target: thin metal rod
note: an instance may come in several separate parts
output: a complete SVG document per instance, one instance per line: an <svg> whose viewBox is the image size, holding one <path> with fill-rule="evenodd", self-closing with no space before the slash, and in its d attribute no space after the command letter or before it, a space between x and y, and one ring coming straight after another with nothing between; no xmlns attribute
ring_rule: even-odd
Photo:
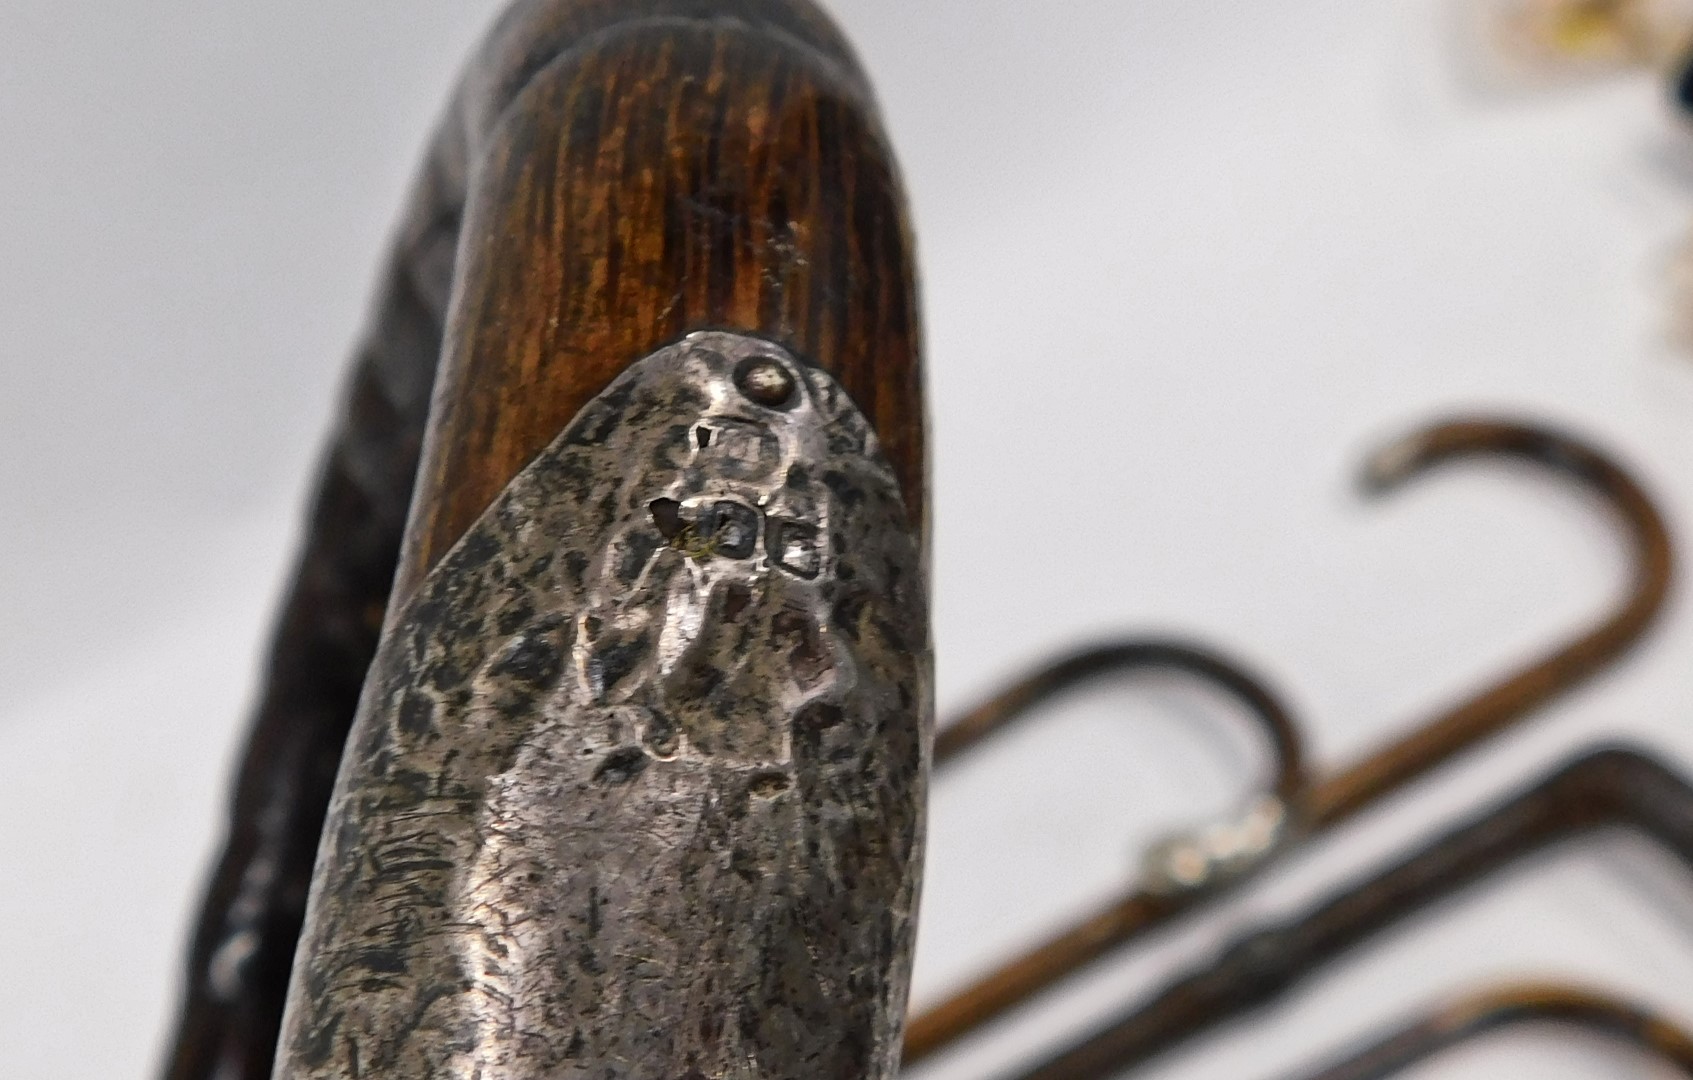
<svg viewBox="0 0 1693 1080"><path fill-rule="evenodd" d="M1623 468L1584 442L1547 428L1502 419L1476 418L1445 421L1415 432L1380 449L1368 459L1363 479L1367 491L1388 492L1437 467L1463 459L1501 456L1529 461L1575 481L1613 511L1628 545L1632 575L1624 593L1595 624L1540 657L1418 726L1415 730L1356 763L1316 779L1291 802L1300 831L1266 854L1260 865L1327 830L1575 688L1621 657L1645 632L1662 606L1673 576L1673 550L1665 520L1643 488ZM1223 892L1250 874L1242 871L1210 887L1175 893L1141 885L911 1021L907 1030L904 1061L912 1064L1007 1012L1067 976ZM970 716L994 711L992 701Z"/></svg>
<svg viewBox="0 0 1693 1080"><path fill-rule="evenodd" d="M935 766L948 765L1006 727L1028 716L1033 710L1085 682L1115 674L1153 670L1182 672L1216 685L1242 703L1267 737L1274 762L1272 792L1290 799L1306 786L1305 753L1297 725L1286 707L1264 681L1234 661L1204 647L1173 639L1145 638L1107 642L1070 653L1027 675L939 730L933 747Z"/></svg>
<svg viewBox="0 0 1693 1080"><path fill-rule="evenodd" d="M1299 917L1238 937L1212 964L1168 984L1145 1005L1118 1018L1075 1045L1019 1076L1018 1080L1100 1080L1137 1067L1172 1048L1278 998L1332 960L1435 903L1545 847L1605 825L1625 826L1655 840L1681 861L1693 867L1693 786L1641 750L1608 747L1579 758L1537 785L1509 799L1381 873L1343 891Z"/></svg>
<svg viewBox="0 0 1693 1080"><path fill-rule="evenodd" d="M1670 1020L1643 1007L1592 990L1559 983L1539 982L1501 986L1471 994L1423 1015L1370 1045L1351 1051L1347 1056L1303 1077L1299 1080L1383 1080L1431 1059L1446 1050L1507 1027L1532 1023L1560 1025L1598 1034L1636 1048L1674 1067L1682 1075L1693 1076L1693 1035Z"/></svg>

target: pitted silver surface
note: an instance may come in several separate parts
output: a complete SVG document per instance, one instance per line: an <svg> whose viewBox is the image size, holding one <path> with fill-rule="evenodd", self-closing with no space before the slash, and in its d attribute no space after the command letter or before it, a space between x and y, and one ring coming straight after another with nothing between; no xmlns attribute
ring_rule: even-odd
<svg viewBox="0 0 1693 1080"><path fill-rule="evenodd" d="M278 1077L515 1080L861 1080L891 1076L897 1065L917 895L930 719L930 655L918 542L868 423L832 379L761 339L716 332L695 334L632 365L519 476L435 570L385 637L360 707L325 832L280 1047Z"/></svg>

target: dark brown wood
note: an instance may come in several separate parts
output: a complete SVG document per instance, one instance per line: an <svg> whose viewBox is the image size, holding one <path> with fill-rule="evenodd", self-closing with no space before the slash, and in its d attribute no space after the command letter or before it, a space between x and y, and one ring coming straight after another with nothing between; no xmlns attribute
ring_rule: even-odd
<svg viewBox="0 0 1693 1080"><path fill-rule="evenodd" d="M629 361L694 328L735 328L767 334L833 374L877 427L917 522L923 520L925 466L916 302L910 241L899 184L861 77L843 49L811 16L777 32L778 14L804 12L799 6L761 4L744 20L629 19L532 75L477 151L482 170L467 210L463 262L397 595L402 598L522 466Z"/></svg>
<svg viewBox="0 0 1693 1080"><path fill-rule="evenodd" d="M764 333L832 372L874 422L916 522L924 522L926 467L912 248L898 179L862 72L840 34L809 0L520 0L501 17L449 107L403 220L314 499L302 556L276 632L231 811L230 830L193 937L183 1012L165 1071L169 1080L268 1077L286 984L330 787L390 597L399 605L497 493L626 363L688 330L713 327Z"/></svg>

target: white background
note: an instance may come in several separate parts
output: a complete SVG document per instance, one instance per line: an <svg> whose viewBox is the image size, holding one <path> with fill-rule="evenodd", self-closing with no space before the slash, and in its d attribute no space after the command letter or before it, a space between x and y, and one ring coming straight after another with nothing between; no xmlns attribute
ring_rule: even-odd
<svg viewBox="0 0 1693 1080"><path fill-rule="evenodd" d="M942 713L959 708L1050 648L1109 631L1172 630L1212 640L1272 675L1306 718L1321 763L1344 762L1599 611L1623 579L1615 532L1584 498L1524 471L1481 466L1447 472L1376 506L1355 497L1351 472L1373 443L1453 409L1509 410L1585 431L1637 466L1685 536L1693 536L1693 359L1667 344L1673 264L1693 214L1693 135L1673 123L1648 75L1518 95L1479 92L1449 7L1434 0L1071 0L835 0L876 81L912 193L924 275L935 443L936 604ZM492 0L153 0L145 5L8 0L0 7L0 865L0 1077L120 1080L152 1074L262 645L321 433L406 181L458 64L495 11ZM1090 695L937 782L916 994L924 1002L1122 886L1147 838L1239 800L1261 764L1227 708L1175 681ZM1502 876L1327 969L1278 1006L1148 1070L1170 1080L1272 1080L1428 1001L1501 975L1568 974L1639 995L1693 1022L1693 875L1641 840L1599 836ZM1603 735L1630 735L1693 768L1693 616L1680 589L1657 634L1615 671L1287 865L1257 890L1141 950L925 1075L984 1079L1131 1000L1241 927L1297 908ZM1585 1078L1664 1075L1601 1044L1526 1034L1444 1059L1418 1076Z"/></svg>

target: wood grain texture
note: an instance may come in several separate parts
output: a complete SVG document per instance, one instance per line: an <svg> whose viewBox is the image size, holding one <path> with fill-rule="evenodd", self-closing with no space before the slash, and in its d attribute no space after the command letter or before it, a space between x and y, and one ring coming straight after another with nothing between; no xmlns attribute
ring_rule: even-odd
<svg viewBox="0 0 1693 1080"><path fill-rule="evenodd" d="M925 467L916 301L910 241L899 184L861 77L841 46L795 7L764 4L748 19L682 19L667 15L627 22L592 36L592 47L568 51L530 77L477 153L482 166L467 212L461 267L396 597L405 596L515 473L628 362L693 329L731 328L764 333L831 373L873 422L900 479L913 520L923 521Z"/></svg>
<svg viewBox="0 0 1693 1080"><path fill-rule="evenodd" d="M183 1011L165 1065L170 1080L268 1077L318 838L342 748L391 597L399 604L497 493L627 362L694 328L733 328L769 336L832 373L874 424L915 522L926 522L923 410L912 249L899 184L861 68L831 22L806 0L520 0L495 25L446 112L404 214L329 445L293 583L284 602L232 802L229 831L193 935Z"/></svg>

